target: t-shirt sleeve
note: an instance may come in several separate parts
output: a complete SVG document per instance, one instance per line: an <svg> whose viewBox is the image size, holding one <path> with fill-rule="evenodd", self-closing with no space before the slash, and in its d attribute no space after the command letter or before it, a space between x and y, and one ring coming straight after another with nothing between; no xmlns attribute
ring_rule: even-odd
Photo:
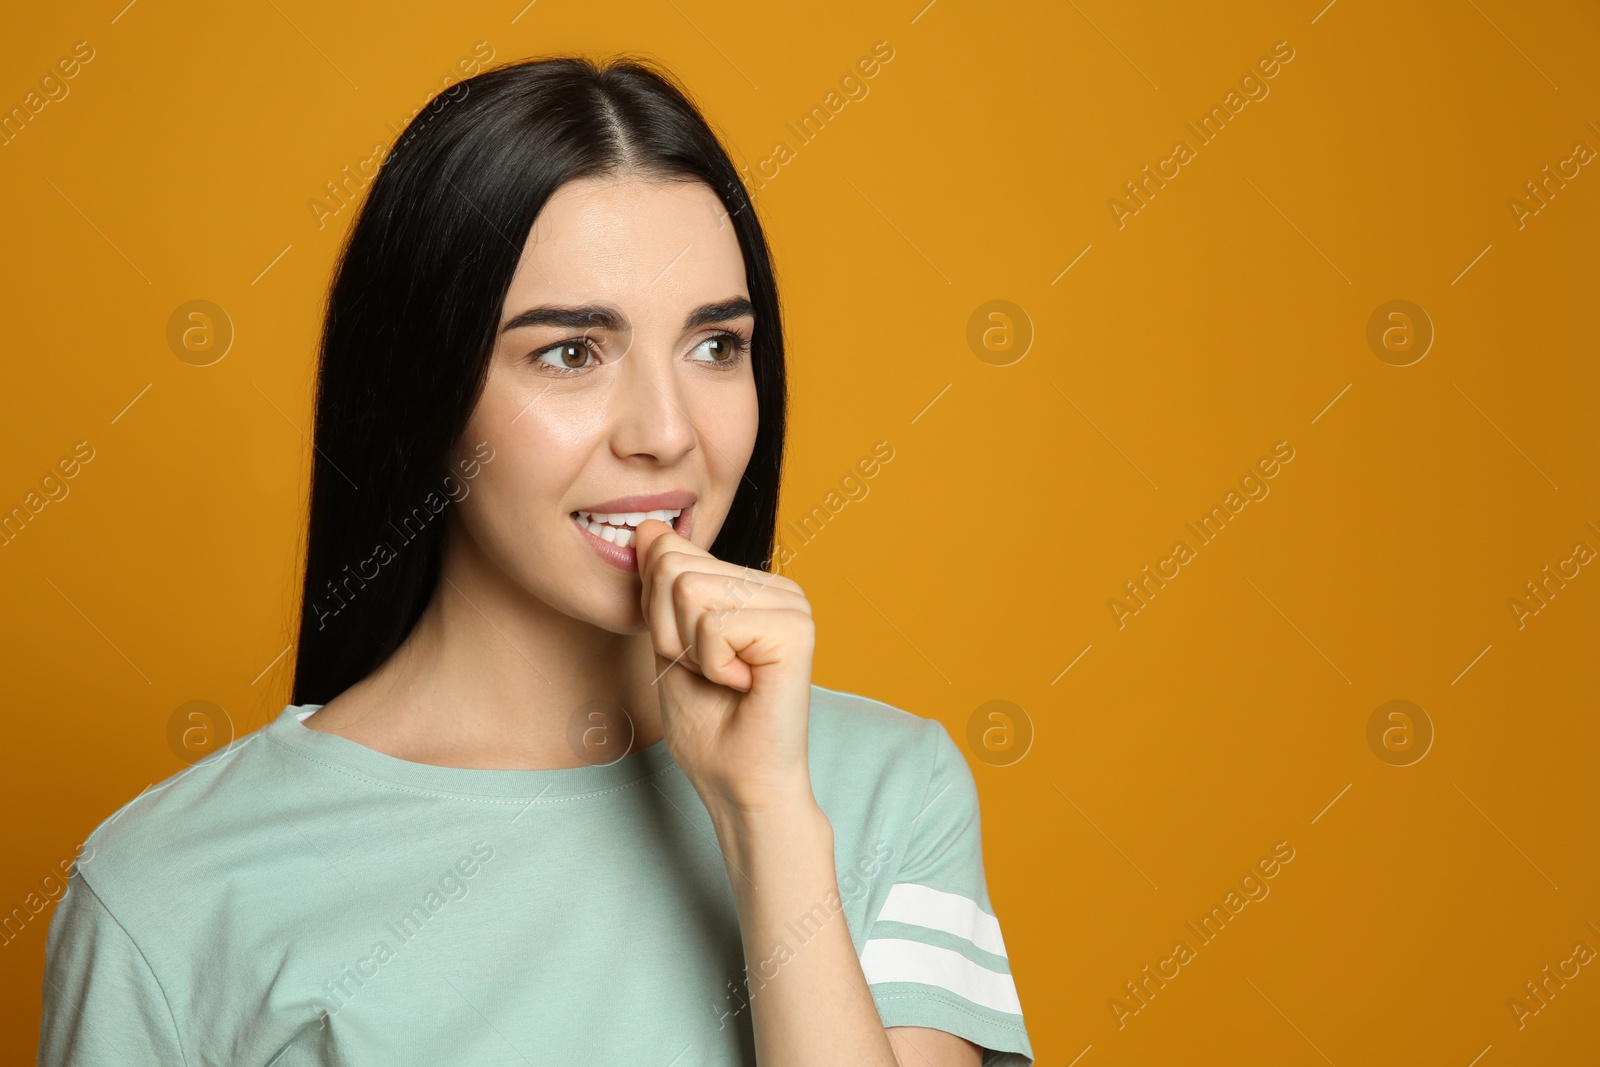
<svg viewBox="0 0 1600 1067"><path fill-rule="evenodd" d="M989 902L983 865L978 798L975 781L965 758L939 720L926 720L931 737L931 767L925 791L911 801L920 805L885 900L868 926L861 958L862 969L885 1026L930 1026L965 1038L984 1048L983 1067L1031 1067L1033 1056L999 923Z"/></svg>
<svg viewBox="0 0 1600 1067"><path fill-rule="evenodd" d="M38 1067L145 1067L171 1067L186 1064L169 1002L139 947L78 872L74 871L53 917L47 938Z"/></svg>

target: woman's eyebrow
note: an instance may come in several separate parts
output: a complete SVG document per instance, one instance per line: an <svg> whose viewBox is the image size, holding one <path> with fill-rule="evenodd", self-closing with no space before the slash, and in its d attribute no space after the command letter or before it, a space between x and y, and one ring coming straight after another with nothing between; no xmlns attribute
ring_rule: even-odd
<svg viewBox="0 0 1600 1067"><path fill-rule="evenodd" d="M524 310L507 322L502 328L502 333L525 327L545 325L567 328L579 328L596 327L616 331L622 328L621 318L612 310L598 306L577 307L545 305Z"/></svg>
<svg viewBox="0 0 1600 1067"><path fill-rule="evenodd" d="M614 310L599 306L566 306L542 305L522 311L502 326L502 333L515 329L541 325L568 328L598 328L619 331L623 328L622 319ZM747 298L737 297L728 300L704 305L691 312L685 321L684 329L692 329L701 325L754 315L753 305Z"/></svg>
<svg viewBox="0 0 1600 1067"><path fill-rule="evenodd" d="M726 301L704 305L692 312L685 321L684 329L688 330L704 324L740 318L747 316L754 317L753 305L747 298L737 297Z"/></svg>

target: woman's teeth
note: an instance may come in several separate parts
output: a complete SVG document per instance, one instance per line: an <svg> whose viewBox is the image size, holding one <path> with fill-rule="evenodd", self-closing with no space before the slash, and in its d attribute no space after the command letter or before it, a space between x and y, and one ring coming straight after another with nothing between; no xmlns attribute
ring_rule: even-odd
<svg viewBox="0 0 1600 1067"><path fill-rule="evenodd" d="M578 520L593 534L620 547L632 547L638 526L646 519L656 519L672 526L683 509L663 509L647 512L604 514L580 511L576 513Z"/></svg>

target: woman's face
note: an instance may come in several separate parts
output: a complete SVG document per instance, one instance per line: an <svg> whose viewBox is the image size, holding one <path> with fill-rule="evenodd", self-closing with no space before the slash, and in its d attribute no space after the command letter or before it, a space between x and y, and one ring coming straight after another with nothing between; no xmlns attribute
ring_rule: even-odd
<svg viewBox="0 0 1600 1067"><path fill-rule="evenodd" d="M457 513L457 528L490 571L568 615L617 633L645 632L632 534L619 524L637 525L640 513L672 510L674 529L708 550L730 508L753 449L759 410L747 343L755 327L741 252L731 223L716 193L700 182L660 182L631 177L588 178L564 184L546 204L531 229L507 296L483 393L456 451L456 460L473 457L480 441L492 445ZM590 524L615 527L596 536Z"/></svg>

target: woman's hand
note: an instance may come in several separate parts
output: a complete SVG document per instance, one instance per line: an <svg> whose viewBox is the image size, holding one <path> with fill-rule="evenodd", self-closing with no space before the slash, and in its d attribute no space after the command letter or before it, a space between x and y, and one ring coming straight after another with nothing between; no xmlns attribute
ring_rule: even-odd
<svg viewBox="0 0 1600 1067"><path fill-rule="evenodd" d="M657 520L646 520L637 528L636 555L642 580L642 608L655 646L663 727L670 752L693 784L712 818L738 917L747 971L768 966L768 946L784 945L794 937L793 915L814 916L838 891L833 828L811 790L807 746L814 627L809 603L793 580L720 561ZM845 1063L867 1067L891 1067L898 1061L866 981L842 912L824 913L823 922L749 1003L757 1060L767 1067L807 1067Z"/></svg>
<svg viewBox="0 0 1600 1067"><path fill-rule="evenodd" d="M656 650L663 729L672 755L713 813L744 814L814 804L807 759L809 703L815 632L810 605L793 580L719 560L658 520L645 520L637 529L636 556L642 581L641 607Z"/></svg>

